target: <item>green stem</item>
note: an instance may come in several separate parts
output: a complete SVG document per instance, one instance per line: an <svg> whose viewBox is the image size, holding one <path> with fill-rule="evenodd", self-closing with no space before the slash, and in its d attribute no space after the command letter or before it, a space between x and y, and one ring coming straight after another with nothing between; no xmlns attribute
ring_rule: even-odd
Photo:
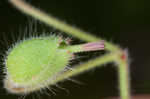
<svg viewBox="0 0 150 99"><path fill-rule="evenodd" d="M87 62L74 67L73 70L69 71L67 71L63 74L61 74L61 76L56 78L53 82L50 83L53 84L54 84L60 81L64 80L68 78L84 72L91 69L96 67L100 67L104 65L103 64L110 62L113 62L114 61L116 57L116 53L112 53L114 54L108 54L104 56L100 57L98 57L95 59L91 60Z"/></svg>
<svg viewBox="0 0 150 99"><path fill-rule="evenodd" d="M125 64L118 63L119 67L118 65L119 70L119 74L120 88L120 95L122 98L120 99L129 99L130 94L129 85L129 77L128 73L129 75L128 70L128 66L129 65Z"/></svg>
<svg viewBox="0 0 150 99"><path fill-rule="evenodd" d="M92 35L91 34L93 33L89 33L75 27L73 27L66 23L57 19L49 14L49 15L32 6L28 4L25 2L22 1L24 0L9 0L13 5L26 14L32 16L32 17L37 19L47 24L48 25L60 30L78 38L82 40L84 40L90 42L102 40L101 38L98 38ZM104 49L111 51L120 49L118 47L118 46L113 45L113 44L106 41L105 42L106 48Z"/></svg>
<svg viewBox="0 0 150 99"><path fill-rule="evenodd" d="M120 85L119 83L120 88L119 86L120 90L120 93L121 99L130 99L131 98L130 95L130 85L129 70L128 60L127 53L125 52L121 52L120 55L116 56L119 58L116 58L115 62L116 60L116 62L119 66L118 65L119 77L119 81ZM122 58L120 57L124 57L124 59Z"/></svg>

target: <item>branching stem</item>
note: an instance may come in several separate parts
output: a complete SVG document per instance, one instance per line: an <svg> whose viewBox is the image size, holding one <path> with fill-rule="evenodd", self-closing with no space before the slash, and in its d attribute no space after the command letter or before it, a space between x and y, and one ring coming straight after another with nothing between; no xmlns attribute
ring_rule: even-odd
<svg viewBox="0 0 150 99"><path fill-rule="evenodd" d="M129 76L128 61L127 57L125 57L123 56L128 54L126 53L120 48L118 46L106 41L104 41L105 43L105 50L109 51L109 53L104 56L91 60L86 63L84 63L75 67L73 71L69 71L64 73L50 84L54 84L69 77L74 76L77 74L78 74L93 68L102 66L104 64L111 62L115 62L118 66L119 77L120 87L120 93L121 99L130 99L130 85ZM98 38L92 35L92 33L89 33L77 28L70 25L57 19L54 17L45 13L21 0L9 0L14 6L24 13L33 17L34 18L39 20L43 22L48 25L60 30L78 38L85 41L89 42L93 42L103 40L100 38Z"/></svg>

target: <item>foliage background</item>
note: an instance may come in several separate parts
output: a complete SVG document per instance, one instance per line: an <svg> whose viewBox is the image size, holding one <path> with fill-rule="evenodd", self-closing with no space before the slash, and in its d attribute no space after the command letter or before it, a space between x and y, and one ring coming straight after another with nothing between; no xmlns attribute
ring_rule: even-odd
<svg viewBox="0 0 150 99"><path fill-rule="evenodd" d="M93 35L99 36L116 44L120 45L120 46L129 50L131 62L131 67L130 65L131 72L132 92L133 94L150 93L150 59L150 17L149 6L150 2L145 0L83 0L81 1L75 0L27 0L32 4L37 7L69 23L80 28L93 33ZM110 96L114 96L118 95L117 69L116 69L114 64L109 64L104 67L92 70L79 76L72 78L84 83L84 85L76 84L70 81L66 81L59 84L61 86L69 90L69 93L63 90L53 87L57 91L55 96L51 93L51 97L45 94L40 94L40 99L99 99ZM23 37L24 32L19 32L19 30L23 31L25 27L29 26L30 22L28 17L21 13L13 7L5 0L0 0L0 43L4 42L3 37L7 40L9 46L12 42L12 33L16 37L21 36ZM19 96L16 95L8 94L3 87L2 81L1 79L0 85L0 98L11 99L15 99ZM53 29L46 26L42 24L41 26L36 29L39 31L43 31L43 27L45 31L57 31ZM28 99L38 98L37 94L32 94L26 97ZM4 53L6 46L0 45L0 53ZM94 51L92 54L88 53L89 55L96 56L100 53ZM73 43L80 43L75 38ZM1 72L4 65L1 64L0 70ZM85 59L78 59L77 63L78 62ZM1 74L0 78L3 79L2 73ZM89 59L88 55L82 55L87 57Z"/></svg>

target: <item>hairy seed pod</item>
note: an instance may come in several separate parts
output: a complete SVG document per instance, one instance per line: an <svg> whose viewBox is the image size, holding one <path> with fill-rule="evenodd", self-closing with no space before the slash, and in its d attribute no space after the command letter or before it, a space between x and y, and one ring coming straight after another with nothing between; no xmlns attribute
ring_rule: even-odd
<svg viewBox="0 0 150 99"><path fill-rule="evenodd" d="M31 92L38 89L42 88L47 87L49 83L62 73L67 65L71 57L71 56L68 52L68 50L66 50L62 47L66 46L61 39L61 43L60 40L60 38L55 36L49 36L51 37L46 37L32 38L19 43L20 44L16 44L8 53L8 55L6 61L6 66L7 74L5 80L5 86L7 90L13 93L26 93Z"/></svg>

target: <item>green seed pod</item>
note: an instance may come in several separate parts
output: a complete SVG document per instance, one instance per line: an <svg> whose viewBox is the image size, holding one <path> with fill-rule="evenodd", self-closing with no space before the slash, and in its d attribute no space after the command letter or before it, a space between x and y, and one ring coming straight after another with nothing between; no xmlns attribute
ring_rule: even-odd
<svg viewBox="0 0 150 99"><path fill-rule="evenodd" d="M48 86L49 82L54 79L62 73L65 69L68 63L71 58L71 54L68 53L68 50L66 50L61 47L66 46L64 43L60 43L64 41L62 41L60 42L60 38L55 36L49 36L51 37L46 37L32 38L28 40L24 40L24 41L20 43L15 45L11 50L8 55L6 61L7 75L5 81L5 86L10 92L17 93L27 93L35 90L41 88Z"/></svg>
<svg viewBox="0 0 150 99"><path fill-rule="evenodd" d="M68 45L68 40L65 40L60 37L56 36L50 36L46 37L42 36L42 37L33 38L26 40L22 41L14 46L8 53L7 58L5 62L6 66L6 73L7 73L4 81L5 85L5 87L9 92L19 94L25 94L48 87L54 80L67 70L66 68L68 64L69 60L71 60L73 56L73 53L77 52L86 51L100 50L104 49L104 42L96 42L84 44L76 45Z"/></svg>

